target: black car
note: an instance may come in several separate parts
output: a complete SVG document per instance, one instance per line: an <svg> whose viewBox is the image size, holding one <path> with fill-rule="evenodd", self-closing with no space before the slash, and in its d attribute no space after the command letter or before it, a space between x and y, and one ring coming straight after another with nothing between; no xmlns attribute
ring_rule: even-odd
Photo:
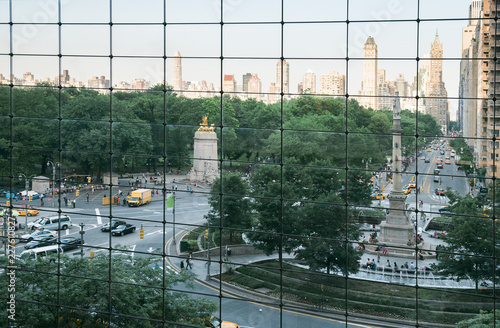
<svg viewBox="0 0 500 328"><path fill-rule="evenodd" d="M84 244L84 241L81 240L81 238L75 237L66 237L61 239L61 243L60 247L65 251L72 249L78 248L80 245Z"/></svg>
<svg viewBox="0 0 500 328"><path fill-rule="evenodd" d="M124 225L120 225L116 228L111 231L112 233L112 235L118 235L122 236L126 234L135 232L136 228L134 225L130 224L126 224Z"/></svg>
<svg viewBox="0 0 500 328"><path fill-rule="evenodd" d="M26 249L30 249L40 247L52 245L56 243L57 242L57 238L53 236L39 236L41 237L36 237L31 241L26 244L24 248Z"/></svg>
<svg viewBox="0 0 500 328"><path fill-rule="evenodd" d="M437 188L436 190L435 188L435 194L440 196L444 196L445 194L445 193L444 189Z"/></svg>
<svg viewBox="0 0 500 328"><path fill-rule="evenodd" d="M437 167L439 169L443 169L443 165L442 164L438 164Z"/></svg>
<svg viewBox="0 0 500 328"><path fill-rule="evenodd" d="M115 220L116 221L111 221L111 224L108 223L104 225L101 229L102 232L108 232L115 229L119 226L122 225L126 225L126 223L125 221Z"/></svg>

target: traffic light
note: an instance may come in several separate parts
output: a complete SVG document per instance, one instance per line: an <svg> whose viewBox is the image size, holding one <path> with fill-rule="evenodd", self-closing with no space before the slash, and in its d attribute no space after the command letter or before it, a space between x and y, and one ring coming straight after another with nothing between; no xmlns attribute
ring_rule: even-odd
<svg viewBox="0 0 500 328"><path fill-rule="evenodd" d="M93 251L90 252L90 257L92 258L94 256L95 252Z"/></svg>
<svg viewBox="0 0 500 328"><path fill-rule="evenodd" d="M452 174L450 177L451 181L453 178Z"/></svg>
<svg viewBox="0 0 500 328"><path fill-rule="evenodd" d="M208 236L209 232L207 228L206 233L206 239L208 239Z"/></svg>
<svg viewBox="0 0 500 328"><path fill-rule="evenodd" d="M80 196L79 195L79 190L76 190L76 197Z"/></svg>
<svg viewBox="0 0 500 328"><path fill-rule="evenodd" d="M385 185L382 185L382 191L386 190L385 189Z"/></svg>
<svg viewBox="0 0 500 328"><path fill-rule="evenodd" d="M415 176L412 176L412 182L416 181L415 180Z"/></svg>
<svg viewBox="0 0 500 328"><path fill-rule="evenodd" d="M9 207L10 205L10 201L6 201L6 207Z"/></svg>
<svg viewBox="0 0 500 328"><path fill-rule="evenodd" d="M144 229L140 229L140 239L144 239Z"/></svg>
<svg viewBox="0 0 500 328"><path fill-rule="evenodd" d="M32 201L32 197L34 196L30 195L29 196L29 200L27 201L31 202Z"/></svg>
<svg viewBox="0 0 500 328"><path fill-rule="evenodd" d="M374 182L374 177L372 175L371 180L371 182Z"/></svg>
<svg viewBox="0 0 500 328"><path fill-rule="evenodd" d="M89 183L91 183L91 177L87 177L88 184Z"/></svg>

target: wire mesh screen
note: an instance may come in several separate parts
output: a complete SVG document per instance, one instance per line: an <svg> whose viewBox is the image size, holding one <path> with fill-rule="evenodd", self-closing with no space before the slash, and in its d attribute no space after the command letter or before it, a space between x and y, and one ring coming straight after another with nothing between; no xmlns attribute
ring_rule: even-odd
<svg viewBox="0 0 500 328"><path fill-rule="evenodd" d="M0 278L4 310L0 318L1 327L340 327L379 326L418 327L473 327L481 321L494 328L497 308L497 171L500 119L497 112L497 3L493 0L432 1L428 0L261 1L221 0L82 1L74 0L0 0L0 189L2 244Z"/></svg>

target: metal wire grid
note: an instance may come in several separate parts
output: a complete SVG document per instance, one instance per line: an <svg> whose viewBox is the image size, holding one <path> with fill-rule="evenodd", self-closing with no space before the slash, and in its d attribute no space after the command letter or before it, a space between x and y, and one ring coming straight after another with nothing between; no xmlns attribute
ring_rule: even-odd
<svg viewBox="0 0 500 328"><path fill-rule="evenodd" d="M351 23L367 23L378 22L374 20L350 20L350 1L346 0L346 7L345 20L305 21L286 21L284 9L288 1L281 0L280 21L268 21L264 22L254 21L224 21L225 9L230 3L220 0L220 22L171 22L167 20L168 5L167 0L163 0L163 22L144 23L138 22L133 23L113 22L113 10L117 5L116 1L109 0L109 23L95 23L91 22L77 23L64 22L61 13L65 1L57 0L57 22L38 23L42 25L52 25L58 27L58 49L57 54L26 54L14 53L13 36L13 27L29 23L13 21L13 13L15 6L15 1L9 0L9 22L1 22L0 25L9 25L10 53L0 55L9 57L9 72L13 77L14 69L14 58L31 56L42 57L58 57L58 76L62 76L63 66L62 60L69 57L80 58L98 58L109 59L109 66L110 86L108 90L110 94L109 115L109 171L113 172L113 162L117 159L112 149L113 141L113 125L121 122L113 120L113 95L116 90L112 87L114 80L114 60L121 58L134 58L157 59L163 61L163 80L167 82L167 61L173 57L167 55L167 32L170 26L195 25L212 25L220 27L220 56L200 56L182 57L188 59L211 59L220 61L220 86L222 90L225 70L224 63L228 60L291 60L337 60L345 61L346 86L348 86L350 66L350 62L360 61L364 58L349 57L349 35ZM286 57L284 50L284 41L285 25L292 24L333 24L346 25L346 57L325 58L321 57ZM275 25L280 26L280 57L252 57L224 56L224 30L227 25ZM141 56L113 55L113 30L115 26L163 26L163 56ZM102 26L109 26L109 55L68 55L63 52L61 35L62 27L71 25L84 27L93 25ZM10 114L8 118L10 122L10 168L11 190L16 176L14 154L16 147L14 137L14 120L18 117L14 111L13 89L21 86L17 85L15 80L11 79L10 88ZM282 69L281 76L282 80L280 88L281 120L279 130L281 134L281 148L279 164L281 171L281 184L284 180L283 171L289 165L284 157L283 140L285 131L331 133L331 131L288 130L284 127L284 107L285 99L289 94L284 93L283 73L283 64ZM414 59L417 73L422 59L418 56L420 45L420 23L425 22L438 22L464 20L460 18L420 19L420 1L417 1L417 15L415 19L387 20L388 24L400 22L415 23L417 27L416 54ZM356 150L349 149L348 136L356 133L351 131L348 122L349 112L346 109L345 123L345 131L340 132L345 134L345 151L346 167L326 168L345 170L346 174L361 169L350 167L348 161L348 153ZM59 142L58 157L58 162L62 163L64 159L64 150L61 143L63 130L62 125L65 119L62 112L60 99L57 118L59 126L57 133ZM357 315L348 311L349 296L348 285L350 277L345 275L345 305L344 318L346 325ZM220 144L224 145L223 130L234 127L222 125L224 115L223 106L224 99L220 97L220 113L221 121L217 126L220 132ZM164 89L164 115L163 122L157 123L163 126L165 139L170 124L167 119L168 108L166 102L167 89ZM415 327L419 327L421 319L418 314L419 306L419 288L418 281L415 290L415 306L416 316L414 322ZM163 245L167 242L165 238L168 227L173 223L166 215L166 203L164 197L163 226L164 236ZM283 229L284 218L280 216L280 263L284 264L281 255L284 245L285 234ZM288 309L284 302L282 288L279 300L280 326L283 326L283 312ZM219 147L219 162L221 180L224 179L223 169L226 161L221 150L225 147ZM276 199L281 205L281 214L288 200L284 194L282 185L280 198ZM346 95L338 95L344 97L346 108L351 97L358 96L347 88ZM221 282L219 286L219 307L221 312L223 295ZM408 60L408 58L378 58L378 60L389 60L393 61ZM165 141L163 152L160 156L165 159L169 156ZM473 137L469 138L495 142L496 137L490 138ZM64 214L65 210L61 206L60 195L57 213ZM346 246L356 242L348 239L347 232L344 241ZM415 130L418 131L419 111L416 112ZM222 204L225 195L221 182L220 199ZM217 262L221 270L224 262L221 255ZM109 283L109 300L110 304L113 284ZM475 101L492 100L495 104L496 98L488 99L476 98ZM111 205L109 219L121 217L113 215ZM496 308L496 295L492 296L493 308ZM58 297L56 305L58 309L63 306ZM424 136L417 133L415 139L434 136ZM280 269L280 278L283 282L283 265ZM64 89L60 84L56 88L62 93ZM110 184L110 194L117 187ZM489 18L497 22L497 11L494 16ZM167 166L163 165L163 174L167 173ZM495 249L491 259L497 260ZM347 213L350 204L343 204ZM112 279L111 269L108 274L110 283ZM496 57L491 59L496 69ZM415 96L415 101L418 107L419 96ZM448 58L442 60L457 60L462 58ZM218 226L219 232L228 228ZM63 179L59 170L58 182ZM169 189L165 182L163 186L164 191ZM218 95L223 96L225 92L219 91ZM490 179L495 184L495 176ZM113 313L108 313L111 321ZM164 258L166 254L157 254ZM58 272L58 277L65 274ZM420 259L414 258L417 264ZM388 132L387 137L393 136ZM418 161L416 171L418 175ZM108 242L111 244L111 235ZM351 187L346 185L347 190ZM110 254L113 249L109 248ZM455 98L461 100L464 98Z"/></svg>

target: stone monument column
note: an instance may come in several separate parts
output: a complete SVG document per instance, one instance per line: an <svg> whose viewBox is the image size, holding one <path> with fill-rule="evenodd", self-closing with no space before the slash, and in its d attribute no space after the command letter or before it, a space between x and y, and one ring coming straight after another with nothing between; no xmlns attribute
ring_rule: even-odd
<svg viewBox="0 0 500 328"><path fill-rule="evenodd" d="M379 242L391 245L406 246L409 240L413 238L414 232L414 228L410 221L405 214L405 204L406 196L402 190L402 170L401 137L402 130L401 125L401 110L399 96L397 90L395 96L393 103L393 126L392 130L393 136L393 149L392 153L393 163L393 187L388 197L390 205L390 213L386 216L386 220L380 224L381 228Z"/></svg>
<svg viewBox="0 0 500 328"><path fill-rule="evenodd" d="M214 130L214 123L209 127L207 120L208 116L204 116L202 122L194 137L194 147L193 166L188 175L190 181L207 182L211 183L219 176L217 136Z"/></svg>

